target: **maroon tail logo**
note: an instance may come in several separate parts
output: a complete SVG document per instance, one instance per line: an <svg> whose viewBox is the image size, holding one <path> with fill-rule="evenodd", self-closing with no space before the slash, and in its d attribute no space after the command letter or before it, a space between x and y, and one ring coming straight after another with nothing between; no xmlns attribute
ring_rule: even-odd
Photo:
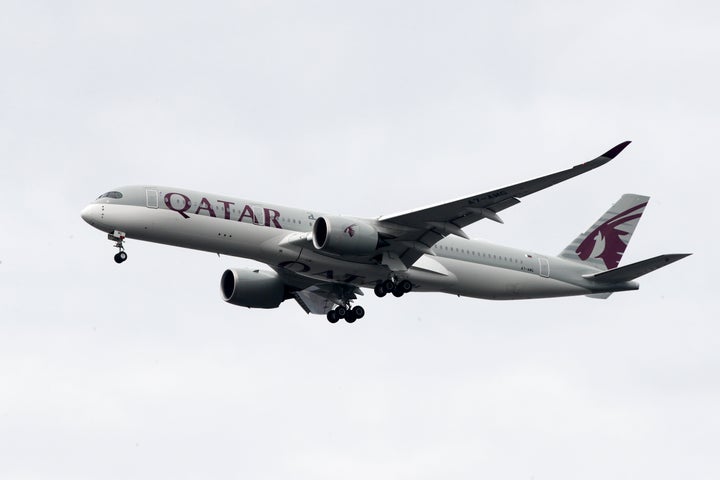
<svg viewBox="0 0 720 480"><path fill-rule="evenodd" d="M645 207L647 202L636 206L621 213L606 221L590 233L580 244L576 250L576 252L582 260L586 260L592 256L603 260L607 269L615 269L619 264L622 256L628 245L621 237L630 233L619 228L621 225L641 217L642 213L632 213Z"/></svg>
<svg viewBox="0 0 720 480"><path fill-rule="evenodd" d="M354 224L351 224L353 225L350 225L344 229L344 233L345 233L351 237L353 237L355 234L355 227L358 225Z"/></svg>

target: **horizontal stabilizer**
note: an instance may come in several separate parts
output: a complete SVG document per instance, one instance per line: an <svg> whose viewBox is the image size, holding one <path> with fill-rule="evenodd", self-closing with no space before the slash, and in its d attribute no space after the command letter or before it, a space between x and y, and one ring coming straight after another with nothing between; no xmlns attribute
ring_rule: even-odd
<svg viewBox="0 0 720 480"><path fill-rule="evenodd" d="M621 283L630 281L689 256L690 254L666 254L604 272L592 275L586 275L585 278L604 283Z"/></svg>

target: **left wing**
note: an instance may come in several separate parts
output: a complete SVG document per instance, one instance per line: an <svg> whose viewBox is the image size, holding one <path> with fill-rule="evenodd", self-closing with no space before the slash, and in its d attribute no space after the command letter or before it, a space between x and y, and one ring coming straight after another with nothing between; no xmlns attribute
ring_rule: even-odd
<svg viewBox="0 0 720 480"><path fill-rule="evenodd" d="M394 270L408 269L422 254L432 253L431 247L441 239L451 234L465 238L469 238L462 229L467 226L484 218L503 223L497 213L520 202L520 198L587 172L605 164L617 156L631 142L627 141L616 146L593 160L575 166L569 169L499 189L408 212L380 217L377 224L386 234L384 238L388 245L382 261Z"/></svg>
<svg viewBox="0 0 720 480"><path fill-rule="evenodd" d="M324 282L300 275L287 269L279 268L274 268L283 281L289 288L290 294L305 311L309 314L325 314L337 306L345 306L349 301L357 298L357 295L364 295L358 286L337 282Z"/></svg>

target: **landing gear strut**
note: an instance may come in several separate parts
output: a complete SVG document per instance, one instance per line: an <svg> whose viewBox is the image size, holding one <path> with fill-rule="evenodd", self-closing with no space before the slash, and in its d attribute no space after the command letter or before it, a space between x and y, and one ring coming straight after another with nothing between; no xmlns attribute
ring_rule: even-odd
<svg viewBox="0 0 720 480"><path fill-rule="evenodd" d="M113 232L108 234L108 239L115 242L115 247L119 249L119 251L114 257L115 262L119 264L127 260L128 255L124 250L124 245L125 233L116 230Z"/></svg>

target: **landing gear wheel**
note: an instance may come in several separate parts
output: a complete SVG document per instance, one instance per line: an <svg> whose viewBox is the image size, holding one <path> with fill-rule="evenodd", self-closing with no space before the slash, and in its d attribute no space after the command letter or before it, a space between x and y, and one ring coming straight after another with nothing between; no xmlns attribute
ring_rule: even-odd
<svg viewBox="0 0 720 480"><path fill-rule="evenodd" d="M409 293L412 289L412 284L411 282L407 280L403 280L395 287L397 288L404 293Z"/></svg>
<svg viewBox="0 0 720 480"><path fill-rule="evenodd" d="M333 324L338 322L339 318L336 312L337 311L332 310L327 313L327 319L330 323L334 323Z"/></svg>
<svg viewBox="0 0 720 480"><path fill-rule="evenodd" d="M364 317L365 313L364 307L360 306L356 306L348 313L351 313L356 319L360 319Z"/></svg>
<svg viewBox="0 0 720 480"><path fill-rule="evenodd" d="M384 286L383 283L379 283L374 287L374 292L376 296L381 298L385 296L387 293L387 291Z"/></svg>
<svg viewBox="0 0 720 480"><path fill-rule="evenodd" d="M387 294L388 291L389 292L393 291L395 287L395 285L393 281L388 279L389 280L384 281L383 284L382 284Z"/></svg>
<svg viewBox="0 0 720 480"><path fill-rule="evenodd" d="M405 292L398 288L394 288L396 289L393 289L392 293L395 297L399 298L403 296Z"/></svg>
<svg viewBox="0 0 720 480"><path fill-rule="evenodd" d="M124 250L124 245L125 233L116 230L108 234L108 239L115 242L115 247L119 249L118 253L114 257L115 262L119 264L127 260L127 255Z"/></svg>
<svg viewBox="0 0 720 480"><path fill-rule="evenodd" d="M348 323L353 323L355 322L357 318L353 312L352 309L350 312L349 310L345 316L345 321Z"/></svg>
<svg viewBox="0 0 720 480"><path fill-rule="evenodd" d="M345 307L339 306L335 309L338 319L345 318L345 317L348 312L348 311Z"/></svg>

